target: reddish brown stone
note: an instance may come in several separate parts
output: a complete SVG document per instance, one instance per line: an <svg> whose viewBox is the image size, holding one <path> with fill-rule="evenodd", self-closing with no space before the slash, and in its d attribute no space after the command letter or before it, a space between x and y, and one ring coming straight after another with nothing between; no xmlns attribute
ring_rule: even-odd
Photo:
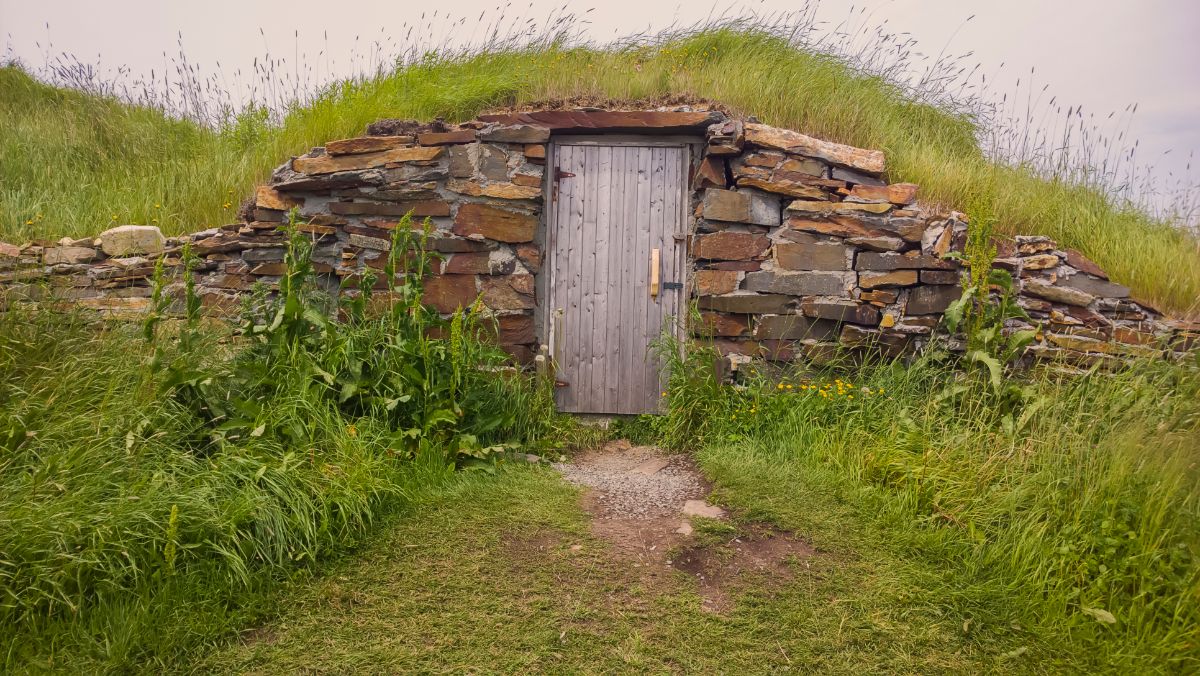
<svg viewBox="0 0 1200 676"><path fill-rule="evenodd" d="M783 153L771 151L760 151L747 154L741 159L746 165L760 167L774 168L780 165L786 157Z"/></svg>
<svg viewBox="0 0 1200 676"><path fill-rule="evenodd" d="M1071 305L1086 306L1093 301L1095 297L1083 291L1067 287L1053 285L1042 279L1029 279L1024 282L1022 293L1042 298L1049 301Z"/></svg>
<svg viewBox="0 0 1200 676"><path fill-rule="evenodd" d="M789 272L772 270L747 273L743 285L744 289L753 291L775 293L797 296L848 296L855 280L854 272L828 271L811 271Z"/></svg>
<svg viewBox="0 0 1200 676"><path fill-rule="evenodd" d="M268 185L258 186L256 193L255 206L267 209L286 211L294 207L304 206L304 198L293 197L283 194Z"/></svg>
<svg viewBox="0 0 1200 676"><path fill-rule="evenodd" d="M922 284L943 285L957 285L960 281L960 275L958 271L938 270L920 270L920 281Z"/></svg>
<svg viewBox="0 0 1200 676"><path fill-rule="evenodd" d="M479 197L491 197L501 199L532 199L539 198L542 193L540 184L532 186L525 186L504 182L493 182L485 185L477 181L458 179L450 179L447 184L447 189L462 194Z"/></svg>
<svg viewBox="0 0 1200 676"><path fill-rule="evenodd" d="M1045 270L1057 267L1061 261L1058 256L1051 254L1036 254L1022 258L1022 267L1026 270Z"/></svg>
<svg viewBox="0 0 1200 676"><path fill-rule="evenodd" d="M448 274L490 274L489 252L465 252L453 254L446 262L444 271Z"/></svg>
<svg viewBox="0 0 1200 676"><path fill-rule="evenodd" d="M506 315L498 318L499 339L502 344L531 344L536 342L534 316L524 315Z"/></svg>
<svg viewBox="0 0 1200 676"><path fill-rule="evenodd" d="M871 306L850 301L825 301L805 300L801 307L804 314L808 317L875 326L879 320L879 311Z"/></svg>
<svg viewBox="0 0 1200 676"><path fill-rule="evenodd" d="M718 295L732 293L737 287L739 273L734 271L710 270L699 270L693 276L694 292L698 295Z"/></svg>
<svg viewBox="0 0 1200 676"><path fill-rule="evenodd" d="M287 273L287 265L281 262L266 262L257 265L250 269L249 273L253 275L274 276L281 276Z"/></svg>
<svg viewBox="0 0 1200 676"><path fill-rule="evenodd" d="M508 210L487 204L470 203L461 205L455 218L454 233L461 236L479 234L486 238L509 243L529 242L533 240L538 221L537 217L527 213Z"/></svg>
<svg viewBox="0 0 1200 676"><path fill-rule="evenodd" d="M910 292L905 311L909 315L917 315L938 314L944 312L951 304L962 296L962 291L956 286L923 286L915 288Z"/></svg>
<svg viewBox="0 0 1200 676"><path fill-rule="evenodd" d="M864 289L873 289L877 288L911 286L918 283L918 272L914 270L897 270L892 272L870 273L860 273L858 279L858 285Z"/></svg>
<svg viewBox="0 0 1200 676"><path fill-rule="evenodd" d="M756 341L743 339L744 340L719 339L713 340L713 347L722 355L738 354L747 356L756 357L761 356L761 350L759 345Z"/></svg>
<svg viewBox="0 0 1200 676"><path fill-rule="evenodd" d="M796 352L797 342L793 340L778 340L768 339L759 341L761 357L769 361L774 361L789 362L794 360L796 356Z"/></svg>
<svg viewBox="0 0 1200 676"><path fill-rule="evenodd" d="M890 253L863 252L857 255L855 269L862 271L882 271L927 269L942 270L953 270L957 267L953 263L931 255L917 255Z"/></svg>
<svg viewBox="0 0 1200 676"><path fill-rule="evenodd" d="M812 179L821 179L827 175L827 168L825 164L817 160L803 157L794 157L785 160L777 169L776 176L793 180L805 180L817 185L834 188L845 187L845 181L831 181L827 178L823 181L812 181Z"/></svg>
<svg viewBox="0 0 1200 676"><path fill-rule="evenodd" d="M216 288L240 290L248 290L253 286L254 280L250 277L244 274L221 274L207 281L207 285Z"/></svg>
<svg viewBox="0 0 1200 676"><path fill-rule="evenodd" d="M533 275L509 275L505 276L482 279L482 292L485 305L495 310L519 310L532 309L534 305Z"/></svg>
<svg viewBox="0 0 1200 676"><path fill-rule="evenodd" d="M515 246L515 255L525 266L530 272L535 273L539 272L541 267L541 252L537 245L533 244L523 244Z"/></svg>
<svg viewBox="0 0 1200 676"><path fill-rule="evenodd" d="M779 198L752 191L738 191L710 188L705 190L702 205L702 212L705 219L720 221L754 224L772 227L779 225L780 221Z"/></svg>
<svg viewBox="0 0 1200 676"><path fill-rule="evenodd" d="M910 204L916 200L918 186L911 183L900 183L883 186L855 185L850 192L851 196L871 201L889 202L893 204L902 205Z"/></svg>
<svg viewBox="0 0 1200 676"><path fill-rule="evenodd" d="M801 339L826 340L834 338L837 334L837 322L826 319L815 319L800 315L764 315L756 318L754 335L755 339Z"/></svg>
<svg viewBox="0 0 1200 676"><path fill-rule="evenodd" d="M784 314L789 312L794 306L795 297L776 294L737 293L719 296L700 296L697 303L701 309L738 314Z"/></svg>
<svg viewBox="0 0 1200 676"><path fill-rule="evenodd" d="M859 299L880 306L892 304L898 299L898 292L893 290L886 290L879 289L875 290L860 292Z"/></svg>
<svg viewBox="0 0 1200 676"><path fill-rule="evenodd" d="M306 174L321 174L377 167L392 163L431 160L437 158L444 150L440 147L400 147L385 151L348 155L324 155L313 157L298 157L292 161L292 170Z"/></svg>
<svg viewBox="0 0 1200 676"><path fill-rule="evenodd" d="M1140 345L1148 345L1155 344L1158 339L1154 334L1135 330L1124 327L1117 326L1112 328L1112 336L1114 340L1122 343Z"/></svg>
<svg viewBox="0 0 1200 676"><path fill-rule="evenodd" d="M840 336L841 343L846 346L864 348L871 348L879 351L886 356L897 357L905 353L911 341L911 337L902 333L862 328L847 324L842 329Z"/></svg>
<svg viewBox="0 0 1200 676"><path fill-rule="evenodd" d="M512 177L512 183L519 186L532 187L542 188L543 177L538 175L526 174L522 174L518 173Z"/></svg>
<svg viewBox="0 0 1200 676"><path fill-rule="evenodd" d="M746 123L745 130L747 143L767 148L777 149L827 161L871 174L877 175L885 170L884 154L877 150L866 150L821 140L791 130L775 128L757 123Z"/></svg>
<svg viewBox="0 0 1200 676"><path fill-rule="evenodd" d="M815 220L798 217L790 217L787 222L790 228L800 231L839 237L864 237L868 238L889 236L887 232L869 227L862 223L850 219L824 220Z"/></svg>
<svg viewBox="0 0 1200 676"><path fill-rule="evenodd" d="M328 141L325 145L326 152L332 155L342 155L384 151L404 145L411 144L414 140L412 136L369 136L365 137Z"/></svg>
<svg viewBox="0 0 1200 676"><path fill-rule="evenodd" d="M1056 243L1048 237L1042 236L1026 236L1018 235L1015 237L1017 248L1017 253L1021 255L1028 255L1041 253L1051 251L1056 248Z"/></svg>
<svg viewBox="0 0 1200 676"><path fill-rule="evenodd" d="M774 251L778 267L787 270L849 270L848 249L844 245L816 243L812 244L803 243L780 242L775 244Z"/></svg>
<svg viewBox="0 0 1200 676"><path fill-rule="evenodd" d="M418 143L423 146L432 146L470 143L475 141L477 137L475 131L470 129L461 129L456 131L420 133L417 136Z"/></svg>
<svg viewBox="0 0 1200 676"><path fill-rule="evenodd" d="M544 125L514 124L502 124L504 125L483 129L480 135L481 140L497 143L509 143L526 145L546 143L549 139L549 131Z"/></svg>
<svg viewBox="0 0 1200 676"><path fill-rule="evenodd" d="M528 144L524 146L523 155L530 160L545 160L546 156L546 146L542 144Z"/></svg>
<svg viewBox="0 0 1200 676"><path fill-rule="evenodd" d="M475 300L478 294L476 290L476 278L472 275L435 275L425 279L422 303L445 315L463 307L469 307Z"/></svg>
<svg viewBox="0 0 1200 676"><path fill-rule="evenodd" d="M749 330L749 324L747 316L712 312L701 312L700 317L700 325L698 329L701 334L724 337L733 337L746 335Z"/></svg>
<svg viewBox="0 0 1200 676"><path fill-rule="evenodd" d="M705 158L697 167L692 186L692 190L703 190L707 188L726 188L725 164L722 159L710 156Z"/></svg>
<svg viewBox="0 0 1200 676"><path fill-rule="evenodd" d="M770 246L770 241L765 235L726 231L696 236L694 242L693 251L695 258L715 260L744 260L753 258L763 255Z"/></svg>
<svg viewBox="0 0 1200 676"><path fill-rule="evenodd" d="M1083 272L1105 280L1109 279L1107 273L1095 263L1076 250L1072 249L1065 250L1067 264Z"/></svg>
<svg viewBox="0 0 1200 676"><path fill-rule="evenodd" d="M781 178L769 180L751 177L744 177L737 180L736 186L760 189L764 191L791 197L815 200L829 200L829 194L819 188L802 183Z"/></svg>

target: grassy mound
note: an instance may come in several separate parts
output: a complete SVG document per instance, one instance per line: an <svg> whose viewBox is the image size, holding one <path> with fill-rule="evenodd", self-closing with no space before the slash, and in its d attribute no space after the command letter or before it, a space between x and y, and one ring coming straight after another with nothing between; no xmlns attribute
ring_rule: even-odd
<svg viewBox="0 0 1200 676"><path fill-rule="evenodd" d="M1097 187L1066 180L1045 180L1029 169L998 165L986 159L978 144L976 119L915 101L885 78L867 75L838 58L801 49L771 32L726 28L712 28L659 41L600 48L561 48L554 43L424 59L367 80L342 83L290 108L277 125L262 110L248 110L213 129L171 118L157 111L44 85L14 66L0 70L0 239L13 240L92 235L110 223L153 223L170 233L183 233L234 220L238 204L281 160L332 139L361 134L367 123L383 117L467 119L490 107L561 98L650 99L682 95L719 101L734 112L844 143L887 151L892 180L920 183L924 200L962 208L984 183L995 184L1000 229L1010 233L1045 234L1092 257L1117 280L1132 286L1144 300L1181 314L1195 311L1200 297L1200 242L1185 232L1105 196Z"/></svg>

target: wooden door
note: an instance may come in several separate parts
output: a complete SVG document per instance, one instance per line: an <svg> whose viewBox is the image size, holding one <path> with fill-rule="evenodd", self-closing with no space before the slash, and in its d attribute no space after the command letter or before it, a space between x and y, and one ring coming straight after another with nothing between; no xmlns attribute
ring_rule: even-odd
<svg viewBox="0 0 1200 676"><path fill-rule="evenodd" d="M690 150L686 144L622 144L602 141L554 142L550 156L551 203L547 209L548 268L546 334L557 369L556 404L565 412L626 414L658 411L664 379L650 346L683 313L682 295L685 271L685 221Z"/></svg>

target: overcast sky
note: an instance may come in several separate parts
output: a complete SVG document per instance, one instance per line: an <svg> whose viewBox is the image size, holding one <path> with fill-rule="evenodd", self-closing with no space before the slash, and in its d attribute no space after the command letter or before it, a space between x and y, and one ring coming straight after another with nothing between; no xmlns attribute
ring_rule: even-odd
<svg viewBox="0 0 1200 676"><path fill-rule="evenodd" d="M832 28L856 9L865 11L869 25L885 22L891 31L910 33L928 55L973 53L996 93L1017 92L1016 81L1036 66L1035 86L1047 85L1060 102L1103 116L1137 102L1139 108L1128 131L1141 141L1140 161L1154 163L1161 173L1183 174L1188 154L1200 148L1200 0L859 0L822 0L817 15ZM230 77L237 67L248 72L254 59L268 53L295 61L298 55L336 74L353 68L350 53L368 54L365 45L385 35L403 48L403 25L428 25L422 40L459 42L480 38L485 25L499 15L543 20L565 3L533 0L500 7L496 0L446 0L442 2L321 0L206 0L197 3L156 0L0 0L0 46L35 69L44 65L47 45L109 68L128 66L134 74L163 69L164 55L177 55L180 32L187 57L207 74L220 70ZM696 22L715 14L737 15L744 10L762 13L794 11L801 1L682 3L640 0L566 1L570 11L586 15L585 33L597 42L643 30ZM448 21L420 17L435 10L471 19L461 28Z"/></svg>

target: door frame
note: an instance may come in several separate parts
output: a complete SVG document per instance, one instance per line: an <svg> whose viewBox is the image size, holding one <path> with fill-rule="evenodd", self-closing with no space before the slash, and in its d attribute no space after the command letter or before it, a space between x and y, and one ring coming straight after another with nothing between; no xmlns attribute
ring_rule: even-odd
<svg viewBox="0 0 1200 676"><path fill-rule="evenodd" d="M691 293L692 276L690 247L696 220L690 217L697 201L697 196L693 186L695 171L702 158L706 140L702 137L687 135L614 134L553 134L548 142L543 177L543 193L546 197L539 222L538 240L543 244L543 266L536 283L536 297L542 300L542 306L537 314L537 333L546 349L549 371L556 381L559 361L555 313L550 300L554 282L555 271L553 261L556 243L556 199L557 147L564 145L645 147L672 147L685 149L686 174L678 231L671 236L682 246L677 247L678 265L682 277L677 306L679 314L672 319L672 333L677 339L684 332L687 321L688 303Z"/></svg>

